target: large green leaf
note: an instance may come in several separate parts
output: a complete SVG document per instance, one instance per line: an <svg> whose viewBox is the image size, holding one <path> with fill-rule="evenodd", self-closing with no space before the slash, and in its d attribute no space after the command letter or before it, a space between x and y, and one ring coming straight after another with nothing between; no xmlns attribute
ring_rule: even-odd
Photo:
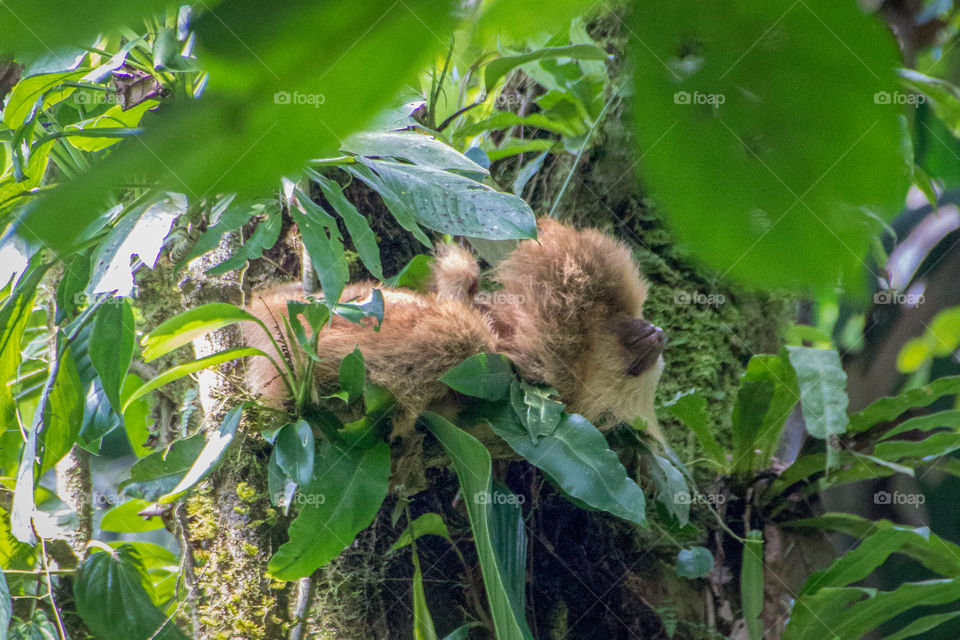
<svg viewBox="0 0 960 640"><path fill-rule="evenodd" d="M100 529L104 531L134 533L155 530L164 528L164 524L160 518L155 516L145 519L137 513L149 506L152 502L141 499L131 499L108 510L103 516L100 522Z"/></svg>
<svg viewBox="0 0 960 640"><path fill-rule="evenodd" d="M100 378L105 393L115 411L120 412L122 408L120 397L120 391L133 357L136 340L133 310L126 298L113 298L99 308L95 318L88 348L89 357Z"/></svg>
<svg viewBox="0 0 960 640"><path fill-rule="evenodd" d="M892 540L895 546L892 550L905 554L916 560L935 573L951 577L960 576L960 546L933 533L926 527L911 527L897 524L887 520L871 520L854 514L842 513L827 513L817 517L790 521L783 526L822 529L844 533L858 539L869 539L883 531L892 531L888 536L878 540ZM844 561L840 568L849 567L851 563ZM812 579L807 582L812 586L817 586ZM829 569L827 576L834 570Z"/></svg>
<svg viewBox="0 0 960 640"><path fill-rule="evenodd" d="M148 362L164 355L216 329L243 321L254 321L266 328L259 319L237 306L227 303L210 303L186 311L166 320L142 338L143 358Z"/></svg>
<svg viewBox="0 0 960 640"><path fill-rule="evenodd" d="M786 348L791 364L796 374L802 410L808 433L817 438L823 439L846 432L849 421L847 413L848 399L846 391L846 377L837 351L794 346L790 346Z"/></svg>
<svg viewBox="0 0 960 640"><path fill-rule="evenodd" d="M316 472L310 484L301 490L301 510L289 528L289 541L282 545L269 560L268 569L273 576L287 581L308 576L340 554L354 539L359 532L371 523L387 494L390 465L389 446L381 441L368 448L350 447L340 442L328 442L316 458Z"/></svg>
<svg viewBox="0 0 960 640"><path fill-rule="evenodd" d="M605 511L642 526L646 527L645 499L641 488L630 478L615 452L611 450L604 436L588 421L580 415L565 415L551 434L534 438L520 423L507 403L501 403L502 407L489 423L494 432L506 441L514 451L546 473L567 495L596 509Z"/></svg>
<svg viewBox="0 0 960 640"><path fill-rule="evenodd" d="M221 2L215 10L200 12L195 22L199 56L210 76L202 100L174 99L148 125L141 139L116 144L112 154L76 180L64 183L38 200L37 207L26 215L23 231L60 251L72 246L78 235L101 210L105 196L129 175L146 175L157 181L158 186L199 197L216 192L262 193L273 187L281 176L296 174L309 159L336 154L341 139L365 126L407 84L416 84L415 74L431 53L447 45L437 34L446 33L452 21L452 2L417 0L386 6L377 0L336 0L320 3L251 3L234 0ZM129 8L126 15L146 16Z"/></svg>
<svg viewBox="0 0 960 640"><path fill-rule="evenodd" d="M134 463L130 470L130 480L121 483L121 488L128 494L139 496L149 500L154 500L160 496L168 493L179 483L189 470L204 447L206 439L202 432L189 437L176 440L167 449L153 453Z"/></svg>
<svg viewBox="0 0 960 640"><path fill-rule="evenodd" d="M638 3L630 15L628 52L632 60L635 99L631 109L643 163L643 180L663 208L679 239L719 271L760 287L786 286L832 291L841 275L848 288L862 287L863 258L881 223L900 211L910 178L900 152L902 106L889 98L899 87L894 69L900 64L896 42L878 15L866 15L857 3L816 0L799 4L786 0L747 4L726 0L705 5L697 0L681 0L668 3ZM705 223L704 204L709 203L710 217L722 224Z"/></svg>
<svg viewBox="0 0 960 640"><path fill-rule="evenodd" d="M123 637L132 640L186 640L187 636L180 632L175 623L156 607L142 585L140 576L141 562L132 547L125 545L113 552L94 552L86 559L75 577L74 590L77 612L91 632L100 640L112 640Z"/></svg>
<svg viewBox="0 0 960 640"><path fill-rule="evenodd" d="M960 376L951 376L938 379L922 387L911 389L896 396L882 398L877 400L863 410L850 415L850 423L849 430L855 432L863 431L879 423L892 421L909 409L928 406L945 395L955 395L960 393Z"/></svg>
<svg viewBox="0 0 960 640"><path fill-rule="evenodd" d="M527 203L513 194L503 193L468 178L452 173L420 166L386 161L366 160L367 165L374 170L389 190L400 199L393 206L399 205L423 225L443 233L496 240L520 238L536 238L536 224L534 214Z"/></svg>
<svg viewBox="0 0 960 640"><path fill-rule="evenodd" d="M472 356L443 375L438 379L460 393L490 400L497 400L507 397L514 376L512 366L508 358L500 354L490 354L483 353Z"/></svg>
<svg viewBox="0 0 960 640"><path fill-rule="evenodd" d="M43 107L48 107L58 101L67 97L75 90L71 87L61 87L65 82L78 80L84 75L86 71L68 71L62 72L36 75L22 79L14 88L3 111L3 123L11 129L18 129L30 115L36 104L42 101ZM4 3L4 7L9 10L9 3ZM0 25L4 19L0 17Z"/></svg>
<svg viewBox="0 0 960 640"><path fill-rule="evenodd" d="M243 348L231 348L181 365L175 366L163 372L142 386L138 388L127 398L123 408L124 412L133 402L151 392L171 382L201 370L219 365L226 362L250 356L257 356L270 357L260 349L245 347Z"/></svg>
<svg viewBox="0 0 960 640"><path fill-rule="evenodd" d="M177 500L191 488L211 473L221 461L227 449L235 437L242 416L243 404L230 410L224 417L218 431L208 433L205 445L187 471L174 488L157 500L159 504L171 503Z"/></svg>
<svg viewBox="0 0 960 640"><path fill-rule="evenodd" d="M558 395L555 389L534 386L522 381L514 379L511 383L510 392L511 405L518 418L529 434L535 440L542 436L552 435L563 417L564 404L550 397Z"/></svg>
<svg viewBox="0 0 960 640"><path fill-rule="evenodd" d="M294 423L288 424L281 428L274 441L274 448L272 454L280 471L288 478L292 480L302 487L306 487L313 477L316 445L311 427L307 422L301 419Z"/></svg>
<svg viewBox="0 0 960 640"><path fill-rule="evenodd" d="M439 170L454 170L484 174L488 174L487 170L452 147L431 136L413 132L392 131L390 132L369 132L359 133L349 137L342 145L342 149L350 153L367 157L384 157L406 160L417 165Z"/></svg>
<svg viewBox="0 0 960 640"><path fill-rule="evenodd" d="M343 241L338 228L336 220L306 195L298 190L296 194L296 202L300 207L291 208L291 213L298 226L303 242L319 280L324 296L325 303L331 310L338 301L349 276Z"/></svg>
<svg viewBox="0 0 960 640"><path fill-rule="evenodd" d="M782 636L783 640L821 640L826 637L841 640L858 640L885 622L919 605L932 606L954 602L960 598L960 579L944 579L903 584L892 591L881 592L874 589L850 587L829 587L799 598L795 602L790 620Z"/></svg>
<svg viewBox="0 0 960 640"><path fill-rule="evenodd" d="M521 65L535 61L560 58L569 58L605 61L609 56L606 51L596 45L584 44L573 44L569 45L546 47L519 54L496 58L486 65L484 76L484 83L487 91L494 87L499 80L511 70Z"/></svg>
<svg viewBox="0 0 960 640"><path fill-rule="evenodd" d="M737 394L732 416L732 431L734 448L733 467L741 473L748 473L765 469L770 463L780 438L781 431L798 397L797 380L790 366L780 356L763 354L751 357Z"/></svg>
<svg viewBox="0 0 960 640"><path fill-rule="evenodd" d="M487 597L498 640L532 640L533 636L527 624L521 602L513 597L517 578L503 573L504 569L510 566L509 561L500 557L494 531L495 524L491 498L493 489L491 459L488 451L478 440L436 414L427 411L424 415L432 432L438 439L450 458L458 477L470 521L479 558Z"/></svg>
<svg viewBox="0 0 960 640"><path fill-rule="evenodd" d="M45 426L39 434L38 442L42 444L40 458L39 475L42 475L55 466L72 448L76 441L83 418L84 399L76 364L70 349L61 355L56 379L49 397L49 405L43 409L49 413ZM40 411L41 406L35 410Z"/></svg>
<svg viewBox="0 0 960 640"><path fill-rule="evenodd" d="M664 404L663 409L683 422L684 425L691 429L705 452L717 467L722 470L727 468L727 460L723 449L712 432L709 422L706 399L699 390L692 390L685 392L679 392L671 401Z"/></svg>
<svg viewBox="0 0 960 640"><path fill-rule="evenodd" d="M383 280L383 276L379 250L376 237L367 220L344 195L340 186L333 181L319 174L313 173L312 177L320 187L326 199L343 221L350 235L352 241L364 265L376 279Z"/></svg>

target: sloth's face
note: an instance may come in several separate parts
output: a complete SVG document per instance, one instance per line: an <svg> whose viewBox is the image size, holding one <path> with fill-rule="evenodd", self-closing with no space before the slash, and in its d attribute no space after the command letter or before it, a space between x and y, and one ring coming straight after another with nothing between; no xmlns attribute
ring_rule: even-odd
<svg viewBox="0 0 960 640"><path fill-rule="evenodd" d="M625 372L628 376L638 376L649 370L658 362L666 343L666 336L661 328L641 318L626 318L614 323L613 332L617 337L626 359Z"/></svg>

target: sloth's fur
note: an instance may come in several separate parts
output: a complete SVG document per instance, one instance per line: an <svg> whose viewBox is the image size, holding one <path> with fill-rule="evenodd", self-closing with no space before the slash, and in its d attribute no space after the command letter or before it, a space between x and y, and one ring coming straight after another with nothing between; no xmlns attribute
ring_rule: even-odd
<svg viewBox="0 0 960 640"><path fill-rule="evenodd" d="M640 319L647 289L627 247L610 236L594 230L575 230L550 219L539 221L539 240L522 241L491 275L501 288L481 293L479 266L469 250L448 243L437 248L431 291L427 293L382 287L386 311L380 332L339 318L320 333L315 387L322 393L336 389L340 360L358 346L364 357L370 381L389 390L398 401L393 420L395 437L410 434L419 413L446 403L454 396L437 378L475 353L492 352L507 354L525 380L554 387L570 413L578 413L601 426L643 417L658 436L652 398L664 364L660 356L664 343L662 331ZM272 366L261 357L248 364L247 382L251 391L261 395L266 405L283 406L287 395ZM273 328L286 309L286 300L303 300L299 285L286 285L257 295L249 310ZM253 322L244 326L248 344L269 351L269 340ZM340 300L365 299L377 284L369 282L347 286Z"/></svg>

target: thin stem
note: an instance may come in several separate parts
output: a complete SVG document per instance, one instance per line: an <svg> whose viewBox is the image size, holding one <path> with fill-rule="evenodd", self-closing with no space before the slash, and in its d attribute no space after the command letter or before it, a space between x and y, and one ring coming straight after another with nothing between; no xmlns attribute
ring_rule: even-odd
<svg viewBox="0 0 960 640"><path fill-rule="evenodd" d="M608 99L600 113L588 132L578 152L574 162L547 216L553 218L557 208L568 186L584 152L588 144L599 124L602 120L607 110L617 96L614 94Z"/></svg>

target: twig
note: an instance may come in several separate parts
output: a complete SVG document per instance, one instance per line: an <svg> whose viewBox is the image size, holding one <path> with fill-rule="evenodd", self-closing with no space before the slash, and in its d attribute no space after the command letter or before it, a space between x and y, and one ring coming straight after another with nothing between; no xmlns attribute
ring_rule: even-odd
<svg viewBox="0 0 960 640"><path fill-rule="evenodd" d="M313 575L299 579L297 586L298 591L294 617L295 623L290 632L289 640L303 640L306 629L306 623L313 597Z"/></svg>

